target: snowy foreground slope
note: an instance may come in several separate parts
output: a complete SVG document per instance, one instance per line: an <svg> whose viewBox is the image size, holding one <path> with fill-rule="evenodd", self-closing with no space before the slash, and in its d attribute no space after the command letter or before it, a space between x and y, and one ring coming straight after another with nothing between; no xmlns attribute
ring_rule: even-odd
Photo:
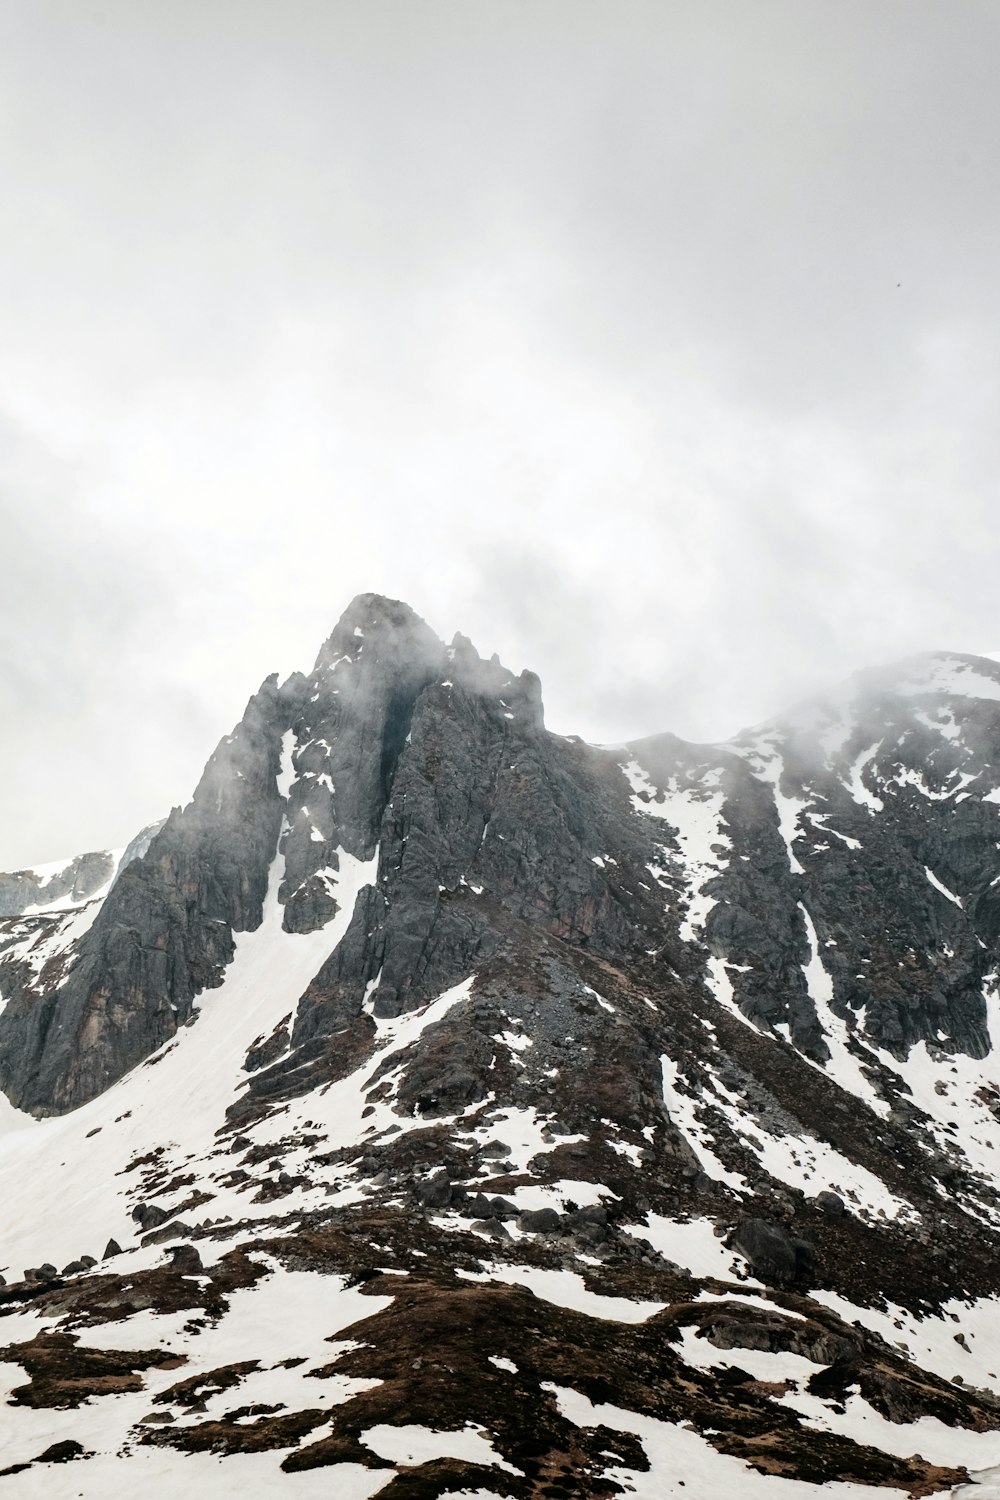
<svg viewBox="0 0 1000 1500"><path fill-rule="evenodd" d="M461 636L446 649L404 605L364 595L345 614L309 676L266 683L212 757L192 802L128 852L0 878L0 1203L0 1496L232 1495L438 1497L713 1496L1000 1495L1000 1014L1000 667L984 659L936 654L858 678L842 692L715 747L664 737L604 750L546 733L536 679L481 660Z"/></svg>

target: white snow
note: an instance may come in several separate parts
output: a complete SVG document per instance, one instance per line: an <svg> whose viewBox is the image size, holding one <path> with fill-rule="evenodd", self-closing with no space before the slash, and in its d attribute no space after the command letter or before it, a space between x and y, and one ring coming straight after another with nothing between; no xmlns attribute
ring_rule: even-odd
<svg viewBox="0 0 1000 1500"><path fill-rule="evenodd" d="M984 985L983 994L991 1046L987 1056L979 1060L963 1053L930 1052L924 1040L913 1046L904 1061L881 1049L876 1053L884 1066L902 1080L915 1103L931 1120L930 1128L939 1146L950 1154L961 1153L974 1171L984 1174L990 1182L1000 1178L1000 1126L991 1106L1000 1103L1000 1001L996 989L996 975L989 975ZM991 1207L981 1210L994 1218L997 1210Z"/></svg>
<svg viewBox="0 0 1000 1500"><path fill-rule="evenodd" d="M401 1466L415 1466L440 1458L453 1458L480 1465L496 1467L520 1477L522 1472L497 1455L482 1429L469 1425L458 1431L437 1431L415 1424L400 1426L381 1424L360 1433L360 1442L379 1456Z"/></svg>
<svg viewBox="0 0 1000 1500"><path fill-rule="evenodd" d="M698 1118L695 1098L679 1088L680 1076L678 1066L664 1053L661 1064L664 1098L670 1118L685 1138L706 1174L739 1191L745 1190L747 1185L743 1177L725 1166L715 1154L707 1127Z"/></svg>
<svg viewBox="0 0 1000 1500"><path fill-rule="evenodd" d="M735 1457L717 1452L706 1439L686 1424L664 1422L608 1404L595 1404L576 1390L545 1382L542 1387L555 1395L561 1415L581 1427L601 1426L638 1435L651 1467L645 1473L615 1465L605 1470L605 1477L621 1484L635 1500L665 1500L669 1496L689 1496L693 1500L709 1500L726 1495L748 1500L832 1500L872 1500L869 1486L834 1481L818 1485L783 1477L779 1479L756 1471ZM903 1500L903 1491L883 1487L878 1492L878 1500Z"/></svg>
<svg viewBox="0 0 1000 1500"><path fill-rule="evenodd" d="M544 1134L549 1122L532 1107L507 1106L491 1110L473 1130L458 1133L461 1140L483 1145L497 1139L510 1148L511 1154L505 1160L516 1176L530 1174L532 1159L554 1150L554 1142ZM587 1139L586 1135L575 1134L558 1137L560 1145L578 1143ZM493 1176L493 1169L488 1167L489 1173Z"/></svg>
<svg viewBox="0 0 1000 1500"><path fill-rule="evenodd" d="M724 795L719 782L719 772L713 768L699 772L697 778L685 783L673 776L663 789L655 785L637 760L633 759L620 766L634 792L630 801L637 812L663 820L674 830L683 873L687 905L680 931L683 940L692 941L700 937L709 913L716 903L716 898L706 893L704 887L727 866L732 842L723 818ZM649 866L651 874L663 885L665 876L655 867Z"/></svg>
<svg viewBox="0 0 1000 1500"><path fill-rule="evenodd" d="M729 969L741 969L742 966L731 964L716 956L710 956L706 961L706 983L711 992L720 1004L751 1030L757 1030L748 1017L743 1014L735 1000L734 986L729 974Z"/></svg>
<svg viewBox="0 0 1000 1500"><path fill-rule="evenodd" d="M6 1203L21 1205L0 1226L0 1264L15 1270L46 1259L60 1265L82 1253L98 1254L112 1233L123 1245L130 1237L130 1194L138 1180L124 1171L132 1159L163 1143L166 1163L179 1167L201 1162L202 1177L234 1164L214 1136L248 1078L242 1066L248 1047L294 1009L302 993L347 930L358 892L376 878L377 857L365 863L340 849L338 873L330 875L340 908L328 926L310 934L284 933L278 891L284 865L280 854L273 861L262 923L255 931L236 934L236 953L220 986L198 996L196 1020L149 1060L90 1103L62 1117L34 1121L0 1098L0 1190ZM233 1190L214 1183L217 1192L209 1210L213 1217L245 1213L246 1201ZM35 1185L29 1204L20 1188L27 1180Z"/></svg>
<svg viewBox="0 0 1000 1500"><path fill-rule="evenodd" d="M125 1460L109 1452L54 1472L50 1464L34 1466L4 1482L5 1500L129 1500L177 1500L179 1487L198 1500L322 1500L330 1500L330 1470L322 1468L289 1475L280 1471L284 1451L223 1456L207 1453L185 1454L181 1459L170 1449L138 1447ZM344 1463L337 1466L336 1500L370 1500L393 1479L394 1470L368 1468L360 1464Z"/></svg>
<svg viewBox="0 0 1000 1500"><path fill-rule="evenodd" d="M784 792L781 785L785 770L783 756L774 736L733 747L744 757L752 774L770 788L778 816L780 834L785 845L790 869L795 874L805 873L795 853L794 844L801 837L800 818L809 805L808 800Z"/></svg>
<svg viewBox="0 0 1000 1500"><path fill-rule="evenodd" d="M743 1273L744 1259L725 1247L721 1238L715 1236L713 1220L693 1219L687 1222L681 1222L650 1212L645 1224L621 1225L624 1231L638 1238L645 1239L667 1260L687 1270L696 1278L713 1278L726 1281L738 1279L744 1284L755 1286L761 1284Z"/></svg>
<svg viewBox="0 0 1000 1500"><path fill-rule="evenodd" d="M808 991L827 1042L831 1056L825 1064L814 1063L807 1056L806 1061L831 1078L841 1087L883 1117L889 1116L890 1106L878 1093L849 1044L850 1034L845 1022L832 1010L833 982L822 962L815 928L811 917L803 904L799 903L806 928L811 957L803 969Z"/></svg>
<svg viewBox="0 0 1000 1500"><path fill-rule="evenodd" d="M578 1272L526 1266L491 1264L480 1274L457 1269L456 1275L462 1279L482 1282L497 1281L516 1286L525 1286L537 1297L554 1305L605 1320L626 1323L643 1323L667 1304L599 1294L589 1291Z"/></svg>
<svg viewBox="0 0 1000 1500"><path fill-rule="evenodd" d="M151 1369L144 1374L142 1391L91 1401L76 1409L18 1408L16 1415L0 1404L0 1434L6 1463L28 1462L49 1444L72 1437L98 1456L65 1472L73 1480L64 1493L131 1495L145 1480L144 1449L120 1453L131 1427L150 1413L153 1397L183 1379L246 1359L257 1359L262 1368L245 1376L237 1386L207 1398L208 1413L193 1416L174 1410L175 1423L207 1421L229 1409L254 1402L281 1403L291 1411L337 1404L380 1382L342 1377L310 1378L309 1370L330 1364L345 1346L332 1343L333 1334L390 1306L391 1297L365 1295L336 1276L289 1271L265 1259L269 1274L252 1288L238 1289L229 1295L229 1309L207 1340L186 1326L190 1312L162 1315L143 1310L126 1320L86 1328L80 1343L87 1348L165 1348L186 1358L182 1369ZM215 1471L189 1467L189 1458L172 1454L171 1468L175 1490L180 1473L188 1484L202 1472L210 1494L238 1494L227 1486L239 1475L251 1494L270 1494L269 1477L287 1479L277 1471L280 1454L268 1463L225 1465L216 1491ZM0 1362L0 1401L27 1378L19 1365ZM375 1490L353 1487L355 1476L351 1465L345 1470L346 1493L366 1496ZM77 1489L76 1477L89 1484L95 1473L111 1485L106 1489ZM282 1368L281 1361L305 1357L305 1363L292 1369ZM43 1494L32 1482L24 1494ZM299 1495L294 1487L280 1493ZM382 1484L391 1477L381 1470ZM309 1497L321 1492L307 1487Z"/></svg>
<svg viewBox="0 0 1000 1500"><path fill-rule="evenodd" d="M905 670L891 682L893 690L902 696L919 696L927 694L941 694L1000 701L1000 682L984 674L971 663L943 654L905 663Z"/></svg>
<svg viewBox="0 0 1000 1500"><path fill-rule="evenodd" d="M854 800L874 814L884 810L884 801L869 789L864 779L864 771L875 760L883 741L879 741L862 751L848 771L845 784Z"/></svg>
<svg viewBox="0 0 1000 1500"><path fill-rule="evenodd" d="M745 1149L755 1155L766 1172L777 1179L810 1195L828 1188L841 1194L862 1218L900 1218L911 1220L917 1216L913 1206L893 1193L883 1182L867 1169L849 1159L826 1142L807 1134L791 1135L772 1133L780 1128L757 1118L744 1101L714 1074L710 1084L716 1097L713 1101Z"/></svg>
<svg viewBox="0 0 1000 1500"><path fill-rule="evenodd" d="M956 1375L969 1384L997 1390L1000 1386L1000 1297L965 1301L954 1299L942 1305L939 1315L922 1318L887 1300L882 1308L859 1306L831 1290L812 1289L811 1298L835 1311L846 1323L857 1322L867 1329L875 1331L919 1366L951 1381ZM957 1343L956 1336L963 1333L967 1348Z"/></svg>
<svg viewBox="0 0 1000 1500"><path fill-rule="evenodd" d="M962 900L941 881L929 867L924 866L925 874L930 884L941 894L960 909L964 908Z"/></svg>

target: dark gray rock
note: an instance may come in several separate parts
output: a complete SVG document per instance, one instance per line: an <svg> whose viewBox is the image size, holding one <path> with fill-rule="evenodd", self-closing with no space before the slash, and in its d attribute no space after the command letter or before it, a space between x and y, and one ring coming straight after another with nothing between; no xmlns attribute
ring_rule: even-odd
<svg viewBox="0 0 1000 1500"><path fill-rule="evenodd" d="M518 1227L531 1233L546 1234L558 1232L561 1226L561 1219L559 1213L551 1208L543 1208L536 1210L523 1211L518 1217Z"/></svg>
<svg viewBox="0 0 1000 1500"><path fill-rule="evenodd" d="M95 1096L173 1036L191 1017L194 998L203 989L219 983L233 952L233 932L255 928L261 921L268 871L277 840L283 805L276 786L282 735L295 711L298 689L281 690L272 677L251 700L242 721L212 755L189 807L174 810L143 856L124 869L78 948L73 967L55 990L40 994L25 989L0 1012L0 1086L17 1106L40 1115L64 1111Z"/></svg>
<svg viewBox="0 0 1000 1500"><path fill-rule="evenodd" d="M167 1211L157 1204L151 1204L139 1203L132 1209L132 1218L139 1224L140 1231L144 1232L154 1229L167 1222L171 1216Z"/></svg>
<svg viewBox="0 0 1000 1500"><path fill-rule="evenodd" d="M169 1252L170 1258L170 1268L182 1275L200 1274L204 1269L200 1254L195 1246L190 1244L182 1244L171 1248Z"/></svg>
<svg viewBox="0 0 1000 1500"><path fill-rule="evenodd" d="M511 1148L502 1141L489 1141L479 1148L479 1156L485 1160L497 1159L501 1160L511 1156Z"/></svg>
<svg viewBox="0 0 1000 1500"><path fill-rule="evenodd" d="M41 1266L24 1269L23 1279L28 1282L42 1282L51 1281L57 1278L59 1274L56 1267L50 1263L43 1263Z"/></svg>
<svg viewBox="0 0 1000 1500"><path fill-rule="evenodd" d="M839 1360L852 1359L858 1355L859 1347L855 1341L805 1320L793 1322L771 1313L762 1311L747 1315L732 1316L723 1312L713 1317L698 1333L719 1349L749 1349L773 1353L791 1352L820 1365L830 1365Z"/></svg>
<svg viewBox="0 0 1000 1500"><path fill-rule="evenodd" d="M53 1444L45 1450L33 1461L39 1463L64 1463L87 1456L87 1451L81 1443L71 1439L66 1439Z"/></svg>
<svg viewBox="0 0 1000 1500"><path fill-rule="evenodd" d="M106 1246L102 1258L104 1260L114 1257L122 1253L122 1248L114 1238L110 1238Z"/></svg>
<svg viewBox="0 0 1000 1500"><path fill-rule="evenodd" d="M415 1185L415 1195L421 1206L430 1209L446 1208L451 1204L453 1193L452 1185L445 1171L441 1171Z"/></svg>
<svg viewBox="0 0 1000 1500"><path fill-rule="evenodd" d="M174 1220L143 1236L143 1245L154 1245L168 1242L194 1232L192 1226L180 1220Z"/></svg>
<svg viewBox="0 0 1000 1500"><path fill-rule="evenodd" d="M108 881L114 869L114 859L110 853L104 851L78 855L60 872L47 878L40 877L31 869L0 875L0 918L18 914L30 906L46 906L61 902L82 902L100 890Z"/></svg>
<svg viewBox="0 0 1000 1500"><path fill-rule="evenodd" d="M735 1227L728 1241L729 1245L747 1260L755 1276L769 1285L784 1286L807 1278L813 1264L813 1249L805 1242L794 1239L780 1226L759 1218L745 1219Z"/></svg>
<svg viewBox="0 0 1000 1500"><path fill-rule="evenodd" d="M474 1219L470 1227L474 1230L494 1238L509 1240L510 1236L505 1226L498 1218L492 1218Z"/></svg>

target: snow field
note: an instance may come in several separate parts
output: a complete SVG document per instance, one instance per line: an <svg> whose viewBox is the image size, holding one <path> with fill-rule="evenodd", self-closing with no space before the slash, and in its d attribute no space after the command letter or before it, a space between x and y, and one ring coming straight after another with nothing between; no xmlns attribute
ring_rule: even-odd
<svg viewBox="0 0 1000 1500"><path fill-rule="evenodd" d="M687 908L679 931L684 941L696 941L703 931L705 920L717 900L705 892L704 886L727 866L731 842L723 820L724 795L714 772L705 774L693 785L681 785L679 778L671 778L667 787L662 789L654 785L638 761L634 759L621 764L621 768L632 789L632 806L640 813L663 820L674 830L687 894ZM661 872L651 865L650 873L662 884ZM664 850L669 858L674 858L669 850Z"/></svg>
<svg viewBox="0 0 1000 1500"><path fill-rule="evenodd" d="M682 1424L669 1423L606 1404L595 1404L571 1388L545 1383L543 1387L555 1395L561 1414L577 1426L592 1428L599 1425L638 1436L651 1468L645 1473L615 1465L605 1470L605 1477L621 1484L635 1500L662 1500L668 1496L684 1497L688 1500L715 1500L722 1494L738 1500L773 1500L776 1495L785 1500L854 1500L866 1495L871 1500L872 1491L868 1486L837 1482L815 1485L787 1478L776 1479L748 1467L735 1457L718 1453L704 1437ZM878 1500L903 1500L904 1491L882 1487L878 1492Z"/></svg>
<svg viewBox="0 0 1000 1500"><path fill-rule="evenodd" d="M251 1402L281 1403L291 1411L337 1404L380 1382L336 1376L321 1380L307 1378L309 1369L330 1363L345 1346L333 1343L335 1333L392 1305L390 1296L368 1296L345 1286L343 1278L312 1272L289 1271L264 1259L270 1273L251 1288L239 1289L229 1295L229 1310L207 1337L185 1328L190 1311L161 1315L146 1309L127 1319L79 1330L80 1345L86 1348L143 1349L161 1346L186 1358L182 1367L145 1371L142 1391L99 1398L67 1410L6 1406L11 1390L29 1378L18 1364L0 1363L0 1447L6 1464L29 1461L54 1442L74 1439L123 1472L115 1485L138 1484L146 1450L122 1451L136 1442L132 1427L153 1411L169 1411L170 1407L151 1405L155 1396L180 1381L231 1364L256 1358L263 1368L244 1377L238 1385L207 1398L208 1412L186 1419L181 1409L172 1411L176 1422L209 1420ZM194 1478L190 1456L169 1455L175 1485L180 1473ZM259 1456L263 1484L271 1467L276 1482L286 1481L276 1471L282 1453ZM94 1459L86 1467L63 1470L69 1481L66 1493L76 1495L75 1477L91 1477ZM30 1338L45 1321L22 1317L18 1333ZM281 1368L280 1361L305 1357L306 1363L293 1369ZM6 1330L10 1319L0 1320L0 1338L7 1343ZM281 1493L297 1495L292 1479Z"/></svg>

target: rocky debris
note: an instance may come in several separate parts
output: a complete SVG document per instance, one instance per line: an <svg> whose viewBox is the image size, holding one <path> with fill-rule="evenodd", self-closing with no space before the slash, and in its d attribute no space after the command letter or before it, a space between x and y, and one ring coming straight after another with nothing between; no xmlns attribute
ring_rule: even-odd
<svg viewBox="0 0 1000 1500"><path fill-rule="evenodd" d="M139 1391L142 1387L142 1372L151 1368L171 1365L175 1357L167 1350L120 1350L87 1348L76 1334L44 1330L32 1340L16 1344L0 1351L4 1360L21 1365L30 1378L28 1383L14 1388L10 1394L10 1404L42 1408L78 1407L92 1397Z"/></svg>
<svg viewBox="0 0 1000 1500"><path fill-rule="evenodd" d="M423 1208L432 1209L446 1208L451 1204L454 1190L446 1172L440 1171L429 1178L416 1184L414 1189L417 1200Z"/></svg>
<svg viewBox="0 0 1000 1500"><path fill-rule="evenodd" d="M56 1267L50 1263L43 1263L42 1265L32 1268L26 1268L23 1274L23 1279L28 1282L55 1280L59 1274Z"/></svg>
<svg viewBox="0 0 1000 1500"><path fill-rule="evenodd" d="M461 1205L461 1212L467 1216L482 1220L502 1220L513 1219L518 1216L518 1210L514 1204L500 1195L488 1196L482 1193L476 1193L466 1197Z"/></svg>
<svg viewBox="0 0 1000 1500"><path fill-rule="evenodd" d="M24 1472L36 1463L66 1463L78 1458L87 1458L92 1456L80 1442L70 1439L52 1444L33 1459L25 1463L19 1463L0 1469L0 1477L5 1477Z"/></svg>

